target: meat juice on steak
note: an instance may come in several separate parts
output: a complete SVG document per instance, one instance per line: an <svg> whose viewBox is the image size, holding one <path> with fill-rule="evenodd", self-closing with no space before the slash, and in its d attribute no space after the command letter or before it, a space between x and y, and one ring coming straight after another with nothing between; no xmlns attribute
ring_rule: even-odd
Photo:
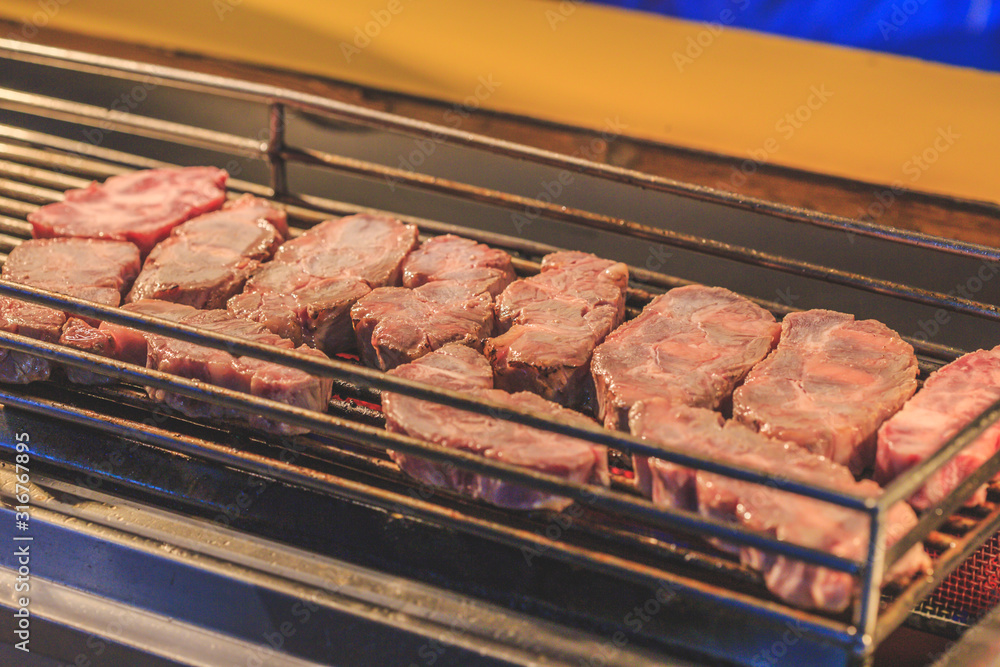
<svg viewBox="0 0 1000 667"><path fill-rule="evenodd" d="M653 502L666 507L685 509L766 533L782 540L851 559L863 560L867 555L870 520L865 513L783 491L779 484L759 485L672 464L660 458L637 458L637 465L647 466L652 480ZM696 453L724 463L861 496L878 497L883 490L872 480L857 481L846 467L796 445L773 440L735 422L725 422L721 415L708 409L673 405L666 399L653 399L635 404L630 412L630 429L635 436L677 451ZM845 610L856 591L852 575L745 546L739 547L717 542L715 546L738 553L742 563L762 573L766 587L776 596L796 606L834 612ZM885 575L886 581L905 582L930 570L930 558L920 543L911 548ZM905 502L896 503L887 512L887 542L891 547L917 523L916 515Z"/></svg>
<svg viewBox="0 0 1000 667"><path fill-rule="evenodd" d="M332 379L319 377L273 362L268 362L154 334L144 333L125 327L105 322L100 327L113 342L117 358L145 365L150 368L299 407L324 412L332 392ZM143 300L124 305L123 309L157 317L254 342L297 351L325 358L322 353L307 347L298 347L256 323L234 317L224 310L199 310L186 305L154 300ZM278 434L301 434L308 430L257 415L252 415L167 391L150 387L146 391L152 399L162 402L190 417L225 418L246 421L249 425Z"/></svg>
<svg viewBox="0 0 1000 667"><path fill-rule="evenodd" d="M375 288L400 284L402 261L417 243L417 229L392 218L372 215L355 215L324 222L282 245L272 261L262 265L247 282L243 292L230 299L226 308L235 316L258 322L271 331L298 344L306 344L330 354L352 349L356 344L349 310L357 300Z"/></svg>
<svg viewBox="0 0 1000 667"><path fill-rule="evenodd" d="M920 391L903 406L902 410L883 424L878 432L875 478L879 483L886 484L935 453L951 438L1000 398L1000 345L990 350L981 350L967 354L931 374ZM938 471L908 501L919 511L926 510L944 498L1000 449L1000 424L994 424ZM977 505L987 501L985 484L969 499L968 504Z"/></svg>
<svg viewBox="0 0 1000 667"><path fill-rule="evenodd" d="M599 420L608 428L627 430L628 409L637 401L656 397L670 398L676 404L715 408L730 397L734 388L758 362L764 358L777 343L781 328L772 314L743 297L723 288L692 285L673 289L653 299L636 318L613 331L594 352L591 369L594 380Z"/></svg>
<svg viewBox="0 0 1000 667"><path fill-rule="evenodd" d="M774 351L751 371L743 384L733 394L733 413L735 418L769 436L793 442L847 466L857 475L874 463L877 428L888 418L899 410L916 389L917 361L912 347L882 323L872 320L856 321L852 315L825 310L812 310L788 314L783 321L780 342Z"/></svg>
<svg viewBox="0 0 1000 667"><path fill-rule="evenodd" d="M191 218L221 208L225 200L225 184L229 174L212 166L142 170L111 177L102 184L94 183L83 189L67 190L63 201L43 206L27 216L36 238L75 237L128 241L135 244L144 257L159 242L168 236L173 228Z"/></svg>
<svg viewBox="0 0 1000 667"><path fill-rule="evenodd" d="M609 484L606 448L585 441L539 430L490 416L477 414L384 391L382 403L387 429L443 446L557 476L580 483ZM473 349L459 344L450 344L388 372L393 375L457 391L474 392L476 396L512 407L560 417L583 424L593 424L588 418L530 393L512 394L493 388L492 370L487 360ZM392 452L392 457L404 472L428 484L448 488L501 507L523 510L546 509L560 510L571 504L573 500L463 470L453 465L430 462L419 457Z"/></svg>
<svg viewBox="0 0 1000 667"><path fill-rule="evenodd" d="M127 302L149 299L167 300L203 309L225 308L228 299L241 291L245 282L261 263L271 258L288 233L286 214L266 201L247 194L226 204L222 210L198 216L174 228L169 237L157 245L148 255L131 291L126 298Z"/></svg>
<svg viewBox="0 0 1000 667"><path fill-rule="evenodd" d="M593 398L590 362L594 349L623 321L628 273L626 265L580 252L556 252L543 258L541 273L510 284L495 301L497 327L501 334L485 343L484 351L493 366L498 388L512 392L529 391L571 408L587 408Z"/></svg>
<svg viewBox="0 0 1000 667"><path fill-rule="evenodd" d="M5 280L55 292L109 306L119 306L123 294L139 272L140 260L138 247L126 242L71 238L26 240L11 251L3 267L2 276ZM88 327L97 322L88 323L59 311L7 297L0 297L0 329L50 343L60 342L66 327ZM0 350L0 382L25 383L49 378L53 363L32 355L9 350ZM72 378L77 369L66 367Z"/></svg>
<svg viewBox="0 0 1000 667"><path fill-rule="evenodd" d="M505 252L453 235L430 238L407 257L402 267L404 288L386 287L376 289L359 300L352 308L351 315L361 359L368 365L386 370L414 360L449 343L458 342L481 350L484 341L494 333L493 296L503 290L514 277L510 256Z"/></svg>

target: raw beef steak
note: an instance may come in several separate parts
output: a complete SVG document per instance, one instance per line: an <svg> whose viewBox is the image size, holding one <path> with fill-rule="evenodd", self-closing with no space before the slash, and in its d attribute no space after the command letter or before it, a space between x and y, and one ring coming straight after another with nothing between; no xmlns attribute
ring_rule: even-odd
<svg viewBox="0 0 1000 667"><path fill-rule="evenodd" d="M243 292L229 300L228 309L233 315L260 323L270 330L299 344L304 343L330 354L353 348L355 339L349 309L360 298L376 287L399 285L402 262L417 242L417 228L387 217L370 215L356 215L323 223L281 246L272 261L265 264L248 280Z"/></svg>
<svg viewBox="0 0 1000 667"><path fill-rule="evenodd" d="M777 485L759 485L686 468L655 458L639 462L649 466L653 482L653 502L668 507L687 509L722 520L736 522L787 541L847 558L863 560L867 553L870 522L866 514L781 490ZM630 427L633 435L678 451L697 453L721 462L855 494L876 497L881 494L880 486L869 480L857 482L847 468L797 446L770 439L735 422L724 423L722 416L708 409L672 405L668 399L653 399L635 404L630 413ZM839 613L847 607L856 592L852 575L751 548L718 544L721 548L738 551L742 562L762 573L767 587L776 596L797 606ZM916 545L886 573L886 580L904 582L930 569L930 560L922 545ZM908 504L901 502L890 508L887 520L888 545L897 542L918 520Z"/></svg>
<svg viewBox="0 0 1000 667"><path fill-rule="evenodd" d="M241 291L246 280L261 263L271 258L288 233L286 214L263 200L247 194L227 204L222 210L195 217L175 228L167 239L158 244L146 258L142 270L126 300L130 302L145 299L167 300L203 309L225 308L228 299Z"/></svg>
<svg viewBox="0 0 1000 667"><path fill-rule="evenodd" d="M145 365L150 368L296 406L324 412L332 393L332 379L319 377L275 363L235 356L226 352L158 335L143 333L117 325L102 322L101 327L112 339L116 358L137 362L145 341ZM293 343L272 333L258 324L234 317L223 310L198 310L190 306L154 300L144 300L124 305L124 309L158 317L214 332L287 349L296 349ZM149 396L191 417L225 418L246 421L249 425L279 434L303 433L307 430L259 416L251 415L158 389L148 388ZM322 352L303 347L297 350L323 358Z"/></svg>
<svg viewBox="0 0 1000 667"><path fill-rule="evenodd" d="M415 288L433 281L452 280L465 283L479 291L487 291L493 297L499 295L515 278L510 255L504 251L464 238L448 234L431 238L410 254L404 263L402 283L404 287Z"/></svg>
<svg viewBox="0 0 1000 667"><path fill-rule="evenodd" d="M731 396L733 389L753 367L767 355L777 342L781 327L770 313L737 294L722 288L693 285L674 289L652 300L636 318L615 330L594 352L591 368L594 379L599 418L607 428L626 429L628 410L635 402L654 397L670 398L675 404L714 408Z"/></svg>
<svg viewBox="0 0 1000 667"><path fill-rule="evenodd" d="M510 391L531 391L568 407L583 408L592 401L592 385L589 371L592 352L623 319L628 272L624 264L601 259L582 252L559 252L545 256L540 274L510 284L496 300L495 308L498 329L502 334L486 342L485 353L493 365L498 387Z"/></svg>
<svg viewBox="0 0 1000 667"><path fill-rule="evenodd" d="M851 315L824 310L811 310L787 315L784 319L780 342L775 350L750 372L744 384L734 392L733 417L771 437L796 443L846 466L857 475L874 463L877 428L899 409L916 390L917 362L912 347L886 326L874 320L856 321Z"/></svg>
<svg viewBox="0 0 1000 667"><path fill-rule="evenodd" d="M359 300L350 310L361 358L367 365L386 370L415 360L430 352L450 343L460 343L481 350L483 343L493 332L493 304L489 292L480 290L479 285L450 280L429 282L414 289L395 287L377 288Z"/></svg>
<svg viewBox="0 0 1000 667"><path fill-rule="evenodd" d="M384 391L382 401L387 429L442 446L475 454L583 483L609 484L606 449L588 442L535 429L492 417L472 413ZM503 403L511 407L559 416L582 423L592 423L589 419L529 393L510 394L492 388L492 374L489 364L483 356L471 348L453 343L415 361L392 370L390 374L448 389L471 392L477 396ZM393 452L392 457L406 473L428 484L448 488L502 507L525 510L540 509L562 509L571 504L572 500L462 470L453 465L433 463L420 458Z"/></svg>
<svg viewBox="0 0 1000 667"><path fill-rule="evenodd" d="M69 238L56 239L37 239L25 241L11 251L3 267L2 275L5 280L55 292L109 306L119 306L122 296L139 272L140 261L138 249L132 243ZM0 329L50 343L59 342L68 318L67 313L0 296ZM34 356L7 350L0 350L0 381L18 383L49 379L52 363ZM81 325L88 326L84 321L78 320Z"/></svg>
<svg viewBox="0 0 1000 667"><path fill-rule="evenodd" d="M111 177L102 184L93 183L86 188L66 191L64 201L43 206L27 216L36 238L75 237L122 240L134 243L144 256L176 226L195 216L220 208L225 200L225 185L228 175L225 171L211 167L189 167L185 168L143 170Z"/></svg>
<svg viewBox="0 0 1000 667"><path fill-rule="evenodd" d="M876 481L886 484L933 454L964 427L1000 398L1000 345L988 351L980 350L966 355L932 373L920 391L904 405L903 409L879 428L875 475ZM991 427L930 478L909 500L919 512L928 509L954 490L960 483L1000 449L1000 423ZM986 499L985 485L970 499L969 504L982 504Z"/></svg>

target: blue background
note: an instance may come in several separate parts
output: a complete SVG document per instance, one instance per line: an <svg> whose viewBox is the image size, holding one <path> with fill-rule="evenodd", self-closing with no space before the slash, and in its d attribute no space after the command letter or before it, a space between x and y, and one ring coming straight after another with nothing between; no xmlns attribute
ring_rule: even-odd
<svg viewBox="0 0 1000 667"><path fill-rule="evenodd" d="M862 2L847 0L813 2L766 0L592 0L597 3L663 14L691 20L714 22L770 33L915 57L933 61L1000 72L1000 2L981 0L946 2L942 0L885 0Z"/></svg>

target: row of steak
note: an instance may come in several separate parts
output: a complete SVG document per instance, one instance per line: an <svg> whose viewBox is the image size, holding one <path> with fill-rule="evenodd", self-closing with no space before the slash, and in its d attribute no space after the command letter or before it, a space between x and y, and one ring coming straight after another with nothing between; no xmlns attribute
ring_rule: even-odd
<svg viewBox="0 0 1000 667"><path fill-rule="evenodd" d="M51 241L29 240L12 253L9 270L28 264L46 267L37 256L49 243L73 249L83 244L133 249L133 263L146 256L140 273L133 269L120 280L113 297L100 299L107 305L118 305L123 295L129 310L281 347L307 346L331 355L359 348L365 361L384 370L417 358L453 341L480 347L494 333L493 300L515 278L509 254L450 234L430 240L417 251L417 228L383 216L357 215L325 222L290 240L285 213L266 201L246 195L223 205L225 173L207 167L134 172L66 194L64 201L41 208L29 216L37 235L59 236ZM224 352L169 344L166 338L148 335L130 336L119 327L73 319L53 311L41 314L61 321L30 326L40 310L15 302L6 309L26 321L12 323L6 330L30 334L36 329L56 340L91 353L175 371L185 376L270 398L280 393L263 389L267 382L248 379L249 368L281 378L280 366L262 368ZM76 296L92 282L86 266L61 258L64 271L43 283L31 276L9 273L10 279ZM29 381L47 378L52 366L29 355L14 355L8 362L7 381ZM204 404L149 390L151 395L189 416L216 416ZM300 378L289 378L284 402L324 409L325 401L303 390ZM108 381L103 376L73 367L65 369L71 381L88 383ZM125 270L94 254L89 258L111 273ZM211 313L210 317L177 309L183 305ZM190 356L190 363L175 363L180 353Z"/></svg>
<svg viewBox="0 0 1000 667"><path fill-rule="evenodd" d="M880 419L897 410L914 390L917 369L914 351L895 334L876 322L855 322L851 316L821 310L790 314L780 326L770 313L728 290L694 285L675 289L654 299L637 318L613 333L595 352L592 365L600 416L608 428L618 428L674 452L695 453L731 465L865 496L877 496L882 489L872 481L857 482L846 464L860 461L870 450ZM663 459L636 456L633 462L637 486L657 504L732 522L804 546L855 559L865 557L869 524L864 514L827 503L794 496L777 485L756 485L672 464ZM795 605L832 611L843 610L856 593L852 576L749 548L717 543L718 548L735 549L743 563L760 571L769 591ZM928 569L930 560L918 545L888 573L887 580L907 580ZM917 522L912 509L901 503L890 511L890 533L895 541ZM731 404L736 421L726 423L717 409Z"/></svg>
<svg viewBox="0 0 1000 667"><path fill-rule="evenodd" d="M884 484L925 458L1000 395L1000 353L979 351L936 372L915 398L917 366L912 347L879 323L821 309L790 314L779 324L769 312L728 290L697 285L675 289L652 300L638 317L623 326L628 267L578 251L546 255L539 274L516 281L509 254L450 234L418 243L417 228L383 216L359 215L324 222L291 240L283 211L248 195L224 205L224 172L205 168L135 172L77 192L30 215L36 236L56 239L28 241L10 254L3 278L117 306L123 297L129 310L318 356L357 349L364 363L409 379L482 396L507 406L586 424L592 410L607 428L625 430L671 451L693 451L744 467L874 498L882 492L875 482L854 479L874 466L876 479ZM284 367L2 299L0 327L313 410L325 410L332 383ZM864 517L827 503L792 498L780 488L759 487L676 466L661 458L635 458L637 487L662 505L701 513L855 559L866 549ZM388 428L433 443L585 483L608 484L607 452L590 443L386 392L382 400ZM761 571L771 591L796 605L840 611L853 596L850 577L743 548L740 559ZM417 479L513 509L562 509L570 500L395 452L399 467ZM912 497L912 506L926 510L997 451L1000 428L992 428ZM0 361L0 371L10 382L47 378L45 362L8 352ZM233 417L209 403L150 389L151 396L190 416ZM889 579L906 580L927 568L927 555L917 546L889 572ZM899 504L890 512L890 543L916 522L911 508ZM298 430L255 416L251 424L284 434ZM71 369L76 381L95 381L97 377ZM727 424L717 410L733 413Z"/></svg>

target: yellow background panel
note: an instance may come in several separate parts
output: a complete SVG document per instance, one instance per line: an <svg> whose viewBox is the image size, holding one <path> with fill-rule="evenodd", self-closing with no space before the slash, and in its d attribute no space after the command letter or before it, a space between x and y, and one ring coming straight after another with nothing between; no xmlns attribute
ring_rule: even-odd
<svg viewBox="0 0 1000 667"><path fill-rule="evenodd" d="M0 0L0 16L25 23L23 34L51 27L318 74L364 85L457 102L478 94L483 107L597 129L618 128L629 135L829 174L974 199L1000 202L997 171L1000 148L1000 75L747 32L727 27L733 16L721 15L714 27L567 1L371 0L336 2L316 0L179 0L171 2L126 2L119 0Z"/></svg>

